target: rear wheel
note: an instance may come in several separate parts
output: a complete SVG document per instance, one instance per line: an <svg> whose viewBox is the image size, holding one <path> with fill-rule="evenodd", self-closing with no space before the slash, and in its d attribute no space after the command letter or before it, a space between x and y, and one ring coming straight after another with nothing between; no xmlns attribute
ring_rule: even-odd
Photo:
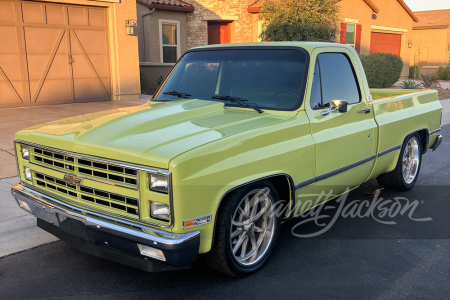
<svg viewBox="0 0 450 300"><path fill-rule="evenodd" d="M414 133L406 138L401 150L396 167L392 172L382 174L376 178L378 182L382 187L389 189L402 191L406 191L412 188L416 182L420 171L422 156L422 148L420 136L416 133Z"/></svg>
<svg viewBox="0 0 450 300"><path fill-rule="evenodd" d="M243 276L248 275L260 269L268 259L275 245L279 232L281 223L279 218L272 211L273 205L279 200L278 195L274 187L270 182L263 181L242 188L234 192L226 198L219 212L216 227L214 246L208 255L208 261L209 265L218 271L233 276Z"/></svg>

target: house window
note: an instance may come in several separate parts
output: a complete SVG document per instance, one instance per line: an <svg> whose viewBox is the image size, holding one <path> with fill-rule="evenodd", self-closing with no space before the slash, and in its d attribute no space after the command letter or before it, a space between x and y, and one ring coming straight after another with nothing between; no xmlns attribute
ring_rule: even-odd
<svg viewBox="0 0 450 300"><path fill-rule="evenodd" d="M354 24L348 24L347 22L346 27L346 45L350 45L349 46L355 47L356 28L356 25Z"/></svg>
<svg viewBox="0 0 450 300"><path fill-rule="evenodd" d="M258 41L261 42L262 40L261 35L263 30L265 26L264 25L264 21L258 21L258 33L257 31L258 37Z"/></svg>
<svg viewBox="0 0 450 300"><path fill-rule="evenodd" d="M179 28L181 23L178 21L164 20L160 20L159 24L160 30L160 58L162 63L176 63L176 62L180 55L180 35L179 37L180 32Z"/></svg>

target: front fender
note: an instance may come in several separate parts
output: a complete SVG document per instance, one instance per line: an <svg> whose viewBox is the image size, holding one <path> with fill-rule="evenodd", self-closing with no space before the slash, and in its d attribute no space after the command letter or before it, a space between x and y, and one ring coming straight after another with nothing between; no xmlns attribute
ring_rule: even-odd
<svg viewBox="0 0 450 300"><path fill-rule="evenodd" d="M293 184L314 177L315 159L314 143L310 134L309 122L305 114L301 114L287 121L264 127L251 130L210 143L180 155L171 161L170 166L173 178L174 232L183 233L199 229L201 238L200 247L200 253L208 252L211 247L217 210L221 200L227 192L241 185L263 178L277 174L285 174L291 177ZM183 229L183 221L205 215L212 215L211 223L190 229Z"/></svg>

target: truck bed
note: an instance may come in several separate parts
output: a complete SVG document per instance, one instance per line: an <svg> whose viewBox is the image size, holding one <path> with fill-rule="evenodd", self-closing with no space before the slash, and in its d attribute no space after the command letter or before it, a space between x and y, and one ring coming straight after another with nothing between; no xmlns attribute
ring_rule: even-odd
<svg viewBox="0 0 450 300"><path fill-rule="evenodd" d="M424 152L435 143L439 132L442 107L438 99L437 91L431 90L379 89L370 89L373 100L373 108L376 122L378 126L379 133L378 142L378 153L390 152L377 161L375 173L392 171L396 164L401 146L405 137L414 132L418 132L422 139L424 146ZM389 149L396 151L389 152Z"/></svg>
<svg viewBox="0 0 450 300"><path fill-rule="evenodd" d="M432 91L430 90L418 89L370 89L370 92L372 96L372 100L374 101L378 101L387 99L398 96L420 93L428 91Z"/></svg>

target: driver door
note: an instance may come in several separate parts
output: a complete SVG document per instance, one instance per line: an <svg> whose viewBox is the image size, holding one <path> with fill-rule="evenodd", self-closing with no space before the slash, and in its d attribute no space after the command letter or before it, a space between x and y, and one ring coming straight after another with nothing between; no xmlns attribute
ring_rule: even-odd
<svg viewBox="0 0 450 300"><path fill-rule="evenodd" d="M316 145L316 169L314 189L315 193L328 192L332 190L335 195L342 193L348 188L353 188L359 185L368 178L373 168L376 152L376 146L377 126L374 120L372 107L367 101L361 82L361 78L353 66L356 62L352 53L346 49L338 48L334 50L327 47L323 49L319 48L313 53L312 58L315 68L310 100L305 109L310 120L311 132ZM325 115L321 113L328 111L330 100L345 100L348 104L347 112L334 111Z"/></svg>

